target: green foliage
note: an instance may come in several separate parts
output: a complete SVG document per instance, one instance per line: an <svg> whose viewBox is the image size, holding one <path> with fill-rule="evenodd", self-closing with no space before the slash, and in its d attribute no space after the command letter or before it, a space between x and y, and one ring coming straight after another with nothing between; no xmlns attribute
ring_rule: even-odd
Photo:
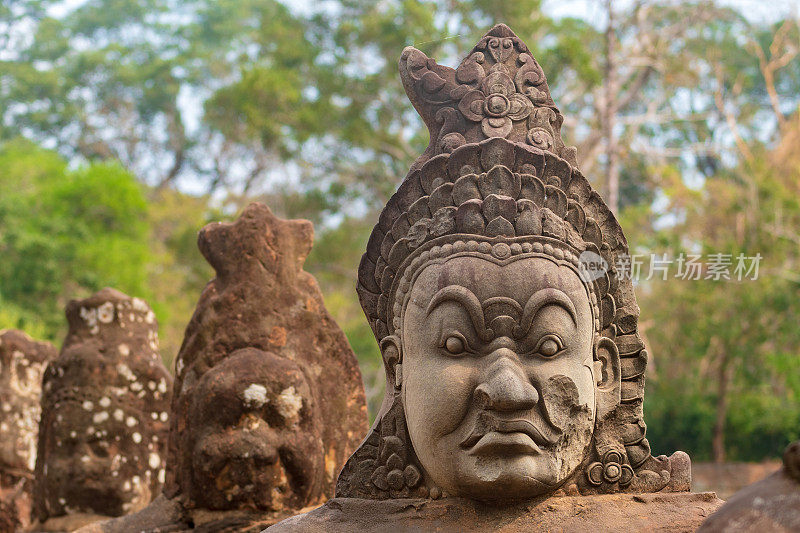
<svg viewBox="0 0 800 533"><path fill-rule="evenodd" d="M0 330L7 329L18 329L26 332L27 334L36 339L52 339L52 331L34 314L29 311L14 304L0 300Z"/></svg>
<svg viewBox="0 0 800 533"><path fill-rule="evenodd" d="M0 199L0 251L5 259L0 264L0 328L20 328L31 334L59 342L65 332L64 307L70 299L86 297L105 286L111 286L133 296L145 298L154 309L160 324L163 357L169 364L177 352L183 333L200 292L213 273L196 248L197 230L208 222L225 218L208 206L208 199L191 197L165 189L147 201L145 188L129 173L114 163L96 163L71 170L55 152L39 148L28 141L16 140L0 145L0 168L4 169L3 179L4 193Z"/></svg>
<svg viewBox="0 0 800 533"><path fill-rule="evenodd" d="M5 259L0 266L0 284L3 300L34 314L47 327L52 339L62 321L61 312L68 298L109 285L134 294L146 294L147 289L145 265L150 258L147 243L147 228L143 221L147 209L142 188L133 176L114 164L96 164L73 171L55 154L36 147L25 141L6 143L0 151L0 168L4 168L4 193L0 202L0 248Z"/></svg>
<svg viewBox="0 0 800 533"><path fill-rule="evenodd" d="M324 231L316 236L314 245L305 265L305 269L314 275L318 281L324 296L326 306L346 335L351 346L358 357L366 388L370 415L374 417L383 398L384 379L382 359L374 336L364 316L355 294L356 276L361 255L365 249L372 226L372 216L358 219L347 218L336 228Z"/></svg>
<svg viewBox="0 0 800 533"><path fill-rule="evenodd" d="M644 282L638 293L645 330L654 368L648 383L646 410L650 440L663 452L669 444L683 443L682 448L698 459L710 459L714 431L721 416L726 457L733 460L758 460L779 455L786 443L800 437L800 330L796 325L800 312L797 238L800 233L800 204L797 198L798 178L795 153L779 148L771 151L753 146L754 157L735 168L718 172L707 179L701 195L674 181L667 189L669 204L665 211L681 221L657 231L640 227L635 246L676 255L693 251L706 255L717 252L762 257L757 280L736 281L731 266L731 281L677 280ZM784 143L791 142L800 131L784 131Z"/></svg>
<svg viewBox="0 0 800 533"><path fill-rule="evenodd" d="M785 294L797 294L798 285L765 277L753 281L723 282L679 280L653 281L648 292L639 291L643 320L654 325L645 329L653 367L648 380L645 408L649 439L660 453L682 448L698 461L712 459L712 442L719 396L720 365L726 364L729 382L726 396L725 428L727 457L732 460L758 460L779 455L788 442L800 436L800 391L796 371L800 363L800 333L790 327L800 312L800 305L785 298Z"/></svg>
<svg viewBox="0 0 800 533"><path fill-rule="evenodd" d="M197 249L197 237L199 229L212 221L224 221L229 218L218 210L210 206L208 197L194 197L165 188L152 194L148 206L146 221L149 229L152 260L147 266L147 280L150 297L148 301L156 313L159 323L160 352L165 363L169 369L182 343L185 328L194 311L198 299L204 287L214 276L213 270Z"/></svg>

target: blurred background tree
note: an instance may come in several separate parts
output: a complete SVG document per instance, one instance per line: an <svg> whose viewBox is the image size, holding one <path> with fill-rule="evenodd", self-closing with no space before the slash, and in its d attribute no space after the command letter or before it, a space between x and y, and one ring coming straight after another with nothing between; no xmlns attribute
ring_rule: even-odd
<svg viewBox="0 0 800 533"><path fill-rule="evenodd" d="M37 335L57 340L63 334L62 309L67 300L109 285L150 300L160 320L163 358L171 363L201 288L213 274L196 249L196 232L206 221L232 218L248 201L261 200L282 216L307 218L315 222L317 241L305 267L318 278L329 308L359 356L373 415L383 392L379 353L354 294L356 267L378 212L427 143L427 132L403 93L395 64L403 47L412 45L452 67L494 22L508 22L543 65L555 100L566 116L564 141L577 145L580 166L620 216L633 251L643 254L722 253L764 256L758 281L641 280L637 288L651 361L646 408L651 440L659 453L683 448L698 459L752 460L775 455L800 431L800 333L798 329L800 140L800 34L796 12L771 5L769 17L757 17L749 3L694 1L575 2L571 9L544 1L331 0L310 5L292 0L9 0L0 7L0 174L4 191L0 203L0 327L22 327Z"/></svg>

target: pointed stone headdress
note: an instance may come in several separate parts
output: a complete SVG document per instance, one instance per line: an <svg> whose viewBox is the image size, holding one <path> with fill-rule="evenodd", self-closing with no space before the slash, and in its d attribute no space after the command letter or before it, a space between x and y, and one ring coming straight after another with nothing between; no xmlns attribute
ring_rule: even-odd
<svg viewBox="0 0 800 533"><path fill-rule="evenodd" d="M630 277L619 275L614 265L623 264L628 256L628 245L616 218L577 167L575 148L564 146L559 130L564 119L551 97L544 73L525 45L506 25L498 24L485 35L456 70L440 65L415 48L405 48L398 65L406 92L429 129L431 142L382 211L359 267L357 293L378 342L399 331L403 300L415 273L428 262L457 253L488 253L500 259L517 254L544 253L584 270L583 254L589 252L603 259L606 271L585 277L591 296L596 331L615 341L621 360L621 399L615 410L615 442L605 447L596 441L597 455L587 478L590 490L619 491L620 479L602 473L613 464L629 473L620 486L639 490L661 490L677 472L666 458L652 459L645 431L642 405L647 354L637 330L638 310ZM378 498L414 493L419 477L415 469L406 472L406 483L395 480L396 489L385 484L386 471L401 470L385 465L393 450L406 461L394 460L395 466L413 463L413 450L399 449L403 422L393 414L396 403L393 370L387 366L387 393L371 433L341 473L337 494Z"/></svg>

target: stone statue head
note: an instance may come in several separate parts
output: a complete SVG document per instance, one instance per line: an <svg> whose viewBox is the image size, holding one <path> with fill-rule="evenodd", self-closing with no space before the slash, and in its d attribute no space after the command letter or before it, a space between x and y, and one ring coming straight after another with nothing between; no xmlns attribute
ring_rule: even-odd
<svg viewBox="0 0 800 533"><path fill-rule="evenodd" d="M299 509L322 488L324 471L320 429L319 409L309 403L312 393L304 373L294 361L254 348L245 348L237 351L204 374L197 386L189 412L191 419L206 422L189 427L194 445L192 452L193 500L208 509L227 509L234 503L240 508ZM219 490L207 490L213 486Z"/></svg>
<svg viewBox="0 0 800 533"><path fill-rule="evenodd" d="M36 341L20 330L2 330L0 334L0 531L26 529L29 522L33 483L33 474L36 458L40 413L41 382L47 363L57 355L57 350L50 343ZM10 525L3 521L3 506L7 515L17 525Z"/></svg>
<svg viewBox="0 0 800 533"><path fill-rule="evenodd" d="M70 302L66 312L70 330L59 355L48 366L43 378L42 405L34 495L34 515L41 523L50 518L79 513L119 517L143 508L160 492L164 479L164 461L172 385L172 378L162 363L157 350L157 326L154 313L144 301L111 289L104 289L89 298Z"/></svg>
<svg viewBox="0 0 800 533"><path fill-rule="evenodd" d="M613 214L577 169L574 148L565 147L560 136L562 117L551 98L543 71L522 42L503 24L488 32L456 70L441 66L414 48L404 49L399 66L406 92L430 130L431 142L382 211L359 267L358 294L383 355L387 381L385 398L372 430L340 474L337 496L377 498L450 495L486 501L527 499L560 491L576 493L686 489L685 455L651 458L642 413L646 352L637 331L638 310L630 280L618 275L614 265L628 253L626 240Z"/></svg>
<svg viewBox="0 0 800 533"><path fill-rule="evenodd" d="M326 311L315 279L302 267L313 243L313 227L308 221L279 219L264 204L253 203L233 222L208 224L198 234L198 247L217 273L202 292L176 361L176 379L164 494L170 499L179 499L188 513L200 510L234 514L247 513L283 515L326 500L333 492L338 471L356 447L367 426L364 392L357 360L344 335Z"/></svg>
<svg viewBox="0 0 800 533"><path fill-rule="evenodd" d="M56 356L57 351L50 343L37 342L20 330L2 330L0 334L0 433L3 437L0 441L0 490L5 484L6 475L13 481L32 474L35 464L40 406L41 382L47 362Z"/></svg>

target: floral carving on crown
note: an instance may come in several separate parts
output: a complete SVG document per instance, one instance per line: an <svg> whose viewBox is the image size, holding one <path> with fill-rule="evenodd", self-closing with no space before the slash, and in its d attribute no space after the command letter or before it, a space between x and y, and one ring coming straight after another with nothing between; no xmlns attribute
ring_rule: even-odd
<svg viewBox="0 0 800 533"><path fill-rule="evenodd" d="M577 167L575 147L566 147L561 137L563 116L553 102L544 72L526 46L506 25L498 24L483 37L457 69L441 66L417 49L408 46L400 58L400 72L407 93L428 126L431 134L431 145L426 153L427 157L450 152L462 145L497 137L532 146L555 154Z"/></svg>

